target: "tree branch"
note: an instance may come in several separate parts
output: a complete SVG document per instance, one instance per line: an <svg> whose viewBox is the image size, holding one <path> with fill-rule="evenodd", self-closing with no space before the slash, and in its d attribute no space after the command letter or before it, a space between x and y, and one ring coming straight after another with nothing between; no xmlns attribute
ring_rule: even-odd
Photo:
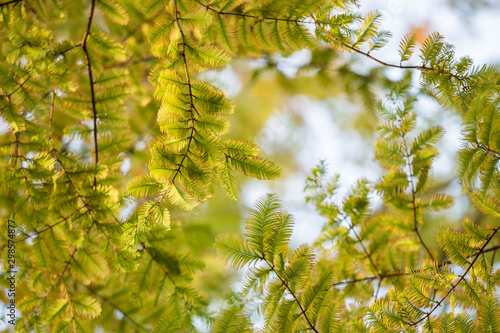
<svg viewBox="0 0 500 333"><path fill-rule="evenodd" d="M191 310L191 306L185 296L179 293L180 288L172 277L170 273L160 264L159 264L157 260L146 245L145 243L141 242L141 244L145 250L154 262L155 262L160 266L163 271L165 275L174 287L175 291L177 292L184 303L185 306L187 310Z"/></svg>
<svg viewBox="0 0 500 333"><path fill-rule="evenodd" d="M319 22L313 17L315 24L318 28L321 31L329 38L334 42L354 52L362 55L386 67L389 67L403 69L414 69L419 70L425 72L436 72L440 73L444 75L448 75L456 79L461 83L465 79L457 75L438 68L416 65L403 65L391 64L374 57L367 52L364 52L354 46L344 42L330 34L321 27Z"/></svg>
<svg viewBox="0 0 500 333"><path fill-rule="evenodd" d="M351 284L360 282L364 282L376 280L381 278L384 279L396 277L406 276L412 274L410 273L419 269L417 266L417 268L413 268L406 271L400 271L385 273L378 275L374 275L361 278L343 280L332 284L333 288L334 287L347 284ZM478 254L492 252L496 253L500 249L500 245L496 245L488 249L483 250L482 252L478 252ZM452 262L447 258L437 265L440 268ZM474 254L469 257L470 258L474 257L477 254Z"/></svg>
<svg viewBox="0 0 500 333"><path fill-rule="evenodd" d="M190 146L193 138L194 138L194 109L194 103L192 90L192 86L189 73L187 60L185 52L186 48L185 36L182 28L179 21L180 19L178 15L177 1L174 0L175 16L175 21L178 27L180 34L182 42L182 49L181 53L183 60L184 64L184 68L187 84L189 90L190 106L189 110L191 118L191 128L190 126L191 132L188 141L187 147L185 152L175 172L171 182L173 183L179 172L187 155L190 150Z"/></svg>
<svg viewBox="0 0 500 333"><path fill-rule="evenodd" d="M421 236L418 227L418 220L416 202L416 194L417 192L415 186L415 181L411 162L410 161L410 155L408 151L408 146L406 140L405 134L401 134L401 138L402 138L405 149L405 153L406 164L408 168L409 174L409 178L411 194L412 195L411 200L414 225L414 229L413 229L417 236L422 246L423 246L430 258L434 261L435 259L433 255Z"/></svg>
<svg viewBox="0 0 500 333"><path fill-rule="evenodd" d="M421 318L417 321L410 324L410 326L415 326L427 318L429 318L431 315L445 300L457 287L465 278L473 267L475 263L481 254L485 253L485 248L493 238L497 232L500 228L500 226L493 230L493 232L488 238L484 245L481 248L475 256L473 260L469 265L465 272L461 275L448 291L434 307Z"/></svg>
<svg viewBox="0 0 500 333"><path fill-rule="evenodd" d="M361 238L358 234L354 229L354 224L348 220L348 216L343 212L341 212L341 214L346 222L350 225L350 230L352 230L357 240L357 241L361 246L365 254L373 268L374 269L377 276L381 276L377 266L374 261L371 255L368 251L363 242Z"/></svg>
<svg viewBox="0 0 500 333"><path fill-rule="evenodd" d="M472 145L474 145L476 149L480 149L487 153L489 155L495 158L499 158L500 160L500 152L492 149L488 146L486 146L478 142L477 142Z"/></svg>
<svg viewBox="0 0 500 333"><path fill-rule="evenodd" d="M4 3L2 3L0 4L0 8L6 6L13 4L16 5L24 0L12 0Z"/></svg>
<svg viewBox="0 0 500 333"><path fill-rule="evenodd" d="M84 52L87 64L88 72L91 94L91 99L93 115L93 123L94 143L95 161L95 165L98 165L98 152L97 129L97 114L96 103L94 82L93 78L91 61L87 47L87 41L89 36L94 14L96 0L92 0L91 7L89 13L89 17L87 25L81 45ZM94 176L94 188L97 184L96 176Z"/></svg>
<svg viewBox="0 0 500 333"><path fill-rule="evenodd" d="M313 17L311 17L313 21L305 20L296 18L292 19L273 17L258 17L258 16L241 13L229 12L225 12L204 4L200 0L195 0L195 2L206 8L208 12L209 10L219 15L225 15L236 16L260 20L277 21L299 24L299 23L306 24L313 24L328 37L334 42L352 51L362 55L386 67L390 67L404 69L414 69L426 72L437 72L444 75L448 75L458 80L462 84L464 78L450 72L437 68L414 65L399 65L388 63L370 55L368 52L364 52L354 46L344 42L333 36L326 31L321 26L322 23L328 24L328 22L320 22Z"/></svg>

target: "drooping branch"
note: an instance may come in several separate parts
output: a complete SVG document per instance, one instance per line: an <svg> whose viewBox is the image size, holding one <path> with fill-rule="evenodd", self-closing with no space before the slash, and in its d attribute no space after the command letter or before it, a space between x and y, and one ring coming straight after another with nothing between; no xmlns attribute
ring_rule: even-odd
<svg viewBox="0 0 500 333"><path fill-rule="evenodd" d="M190 130L191 130L186 149L180 162L177 169L174 174L171 180L172 184L179 173L182 166L189 152L192 141L194 137L194 131L195 133L194 124L195 120L194 113L195 109L194 105L194 101L191 81L189 73L188 64L186 56L186 46L185 35L180 23L180 19L176 0L174 0L175 14L175 21L180 33L181 38L182 42L182 46L181 55L183 60L186 79L187 85L189 90L190 108L189 106L190 118L190 123L191 121Z"/></svg>
<svg viewBox="0 0 500 333"><path fill-rule="evenodd" d="M58 225L64 222L68 221L76 216L85 206L83 206L78 208L72 213L68 216L64 217L61 213L61 217L62 216L60 220L40 230L35 230L32 234L28 234L24 233L24 237L16 241L20 243L32 237L37 236L47 231L52 229ZM0 245L0 250L4 250L7 246L7 243ZM84 212L80 216L76 217L78 218L88 213Z"/></svg>
<svg viewBox="0 0 500 333"><path fill-rule="evenodd" d="M180 173L186 159L190 151L195 132L194 124L195 122L195 113L197 111L194 105L194 96L192 90L192 85L190 76L188 63L186 55L186 39L184 31L180 22L181 19L176 0L174 0L174 20L179 32L181 39L181 45L182 47L180 52L183 63L184 70L185 74L186 84L188 88L189 94L189 103L190 101L189 110L190 117L189 121L190 123L189 128L190 132L185 152L184 152L176 170L175 170L171 180L169 182L169 186L173 186L175 180L179 173ZM159 206L166 196L169 190L164 190L160 197L157 200L154 206L151 207L146 217L146 220L152 214L153 208Z"/></svg>
<svg viewBox="0 0 500 333"><path fill-rule="evenodd" d="M81 201L86 209L86 213L90 216L92 220L94 225L99 225L99 223L95 217L93 212L91 209L91 204L86 201L85 196L80 193L70 175L67 169L64 164L60 158L60 153L54 146L52 141L51 132L49 135L49 142L51 146L51 152L54 158L61 168L67 180L67 182ZM50 115L49 126L49 133L52 126L53 117L54 115L55 101L55 92L53 91L51 103ZM95 185L96 178L94 175L94 187Z"/></svg>
<svg viewBox="0 0 500 333"><path fill-rule="evenodd" d="M318 21L313 17L314 22L317 28L321 31L336 44L346 48L354 52L362 55L386 67L389 67L403 69L409 69L418 70L424 72L436 72L441 74L450 76L456 79L460 82L463 82L464 78L452 73L439 68L430 67L421 65L410 65L392 64L379 59L369 54L369 52L365 52L354 46L342 41L329 33L323 28L321 26L321 22Z"/></svg>
<svg viewBox="0 0 500 333"><path fill-rule="evenodd" d="M341 212L341 214L346 222L349 224L349 230L353 232L357 240L357 241L361 246L364 253L366 257L369 261L375 272L377 276L380 276L380 272L371 255L366 247L363 242L361 238L354 228L354 224L353 223L349 221L349 217L343 212Z"/></svg>
<svg viewBox="0 0 500 333"><path fill-rule="evenodd" d="M57 274L58 278L56 281L51 287L42 299L42 300L47 298L51 293L52 291L59 282L60 281L64 278L64 276L68 269L71 264L72 260L73 260L78 248L75 247L71 254L69 259L66 262L66 266L65 264L64 268L60 274Z"/></svg>
<svg viewBox="0 0 500 333"><path fill-rule="evenodd" d="M81 206L83 207L78 208L74 213L69 216L66 217L61 214L62 217L59 221L47 226L48 227L42 228L44 229L34 231L34 233L30 235L26 235L26 236L18 240L20 242L24 241L29 238L36 236L38 236L43 233L54 228L55 227L60 224L66 222L75 215L83 208L86 206Z"/></svg>

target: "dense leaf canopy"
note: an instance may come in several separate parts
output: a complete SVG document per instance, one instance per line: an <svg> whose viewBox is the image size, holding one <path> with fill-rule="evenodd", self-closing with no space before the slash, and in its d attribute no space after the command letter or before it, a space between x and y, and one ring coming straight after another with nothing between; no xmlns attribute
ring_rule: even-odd
<svg viewBox="0 0 500 333"><path fill-rule="evenodd" d="M0 2L0 117L6 128L0 139L0 194L2 286L9 290L9 271L16 270L16 332L347 332L500 332L500 309L496 290L500 277L495 265L500 213L500 106L498 69L490 66L475 66L469 57L456 57L453 47L438 33L430 34L421 45L412 33L402 38L399 47L400 63L389 63L375 56L392 35L380 28L380 13L359 14L355 0L144 0L13 0ZM222 233L214 241L220 259L236 269L245 269L242 287L229 291L227 280L212 282L218 292L202 290L197 279L221 267L197 257L195 232L183 222L216 193L239 201L242 175L262 180L276 180L282 172L271 156L265 159L249 134L229 131L235 104L206 74L226 67L231 60L260 59L275 68L275 58L310 49L311 61L302 67L308 84L327 96L335 75L345 83L350 99L377 113L378 140L373 145L375 160L384 171L378 180L360 179L343 198L338 196L339 175L328 175L326 162L320 162L305 181L304 198L327 221L319 238L312 244L289 246L295 218L283 209L275 194L262 195L249 215L244 235ZM457 177L472 206L484 217L461 220L458 228L441 230L434 236L437 246L420 232L432 217L454 205L454 198L433 185L433 165L438 155L437 144L444 131L441 126L417 127L418 112L413 106L423 92L462 118L462 145L457 157ZM347 66L337 67L334 75L328 65L345 53L357 54L382 67L399 68L405 75L397 82L389 81L378 68L363 76ZM387 97L376 103L375 87L384 91ZM278 74L278 80L291 92L295 87ZM15 235L7 233L9 220L15 221ZM12 297L2 292L0 300L7 305ZM419 87L411 85L419 75Z"/></svg>

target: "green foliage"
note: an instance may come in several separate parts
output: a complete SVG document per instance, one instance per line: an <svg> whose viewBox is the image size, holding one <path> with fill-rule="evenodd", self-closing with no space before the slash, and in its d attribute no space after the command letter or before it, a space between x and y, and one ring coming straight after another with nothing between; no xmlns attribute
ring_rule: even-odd
<svg viewBox="0 0 500 333"><path fill-rule="evenodd" d="M16 332L194 332L209 328L214 332L481 332L499 332L500 326L496 289L500 280L495 265L500 198L499 162L500 158L498 71L490 66L473 66L471 58L456 58L453 48L437 33L431 34L417 51L415 35L405 36L399 45L400 64L388 64L372 55L390 39L390 33L379 29L381 17L377 12L362 15L356 11L356 1L338 0L235 1L175 0L97 0L64 2L60 0L17 0L0 2L0 120L6 127L0 139L0 224L7 230L8 219L16 221L16 304L19 311ZM386 101L376 105L380 116L379 133L373 156L384 172L378 180L360 179L342 199L337 199L341 176L329 177L325 162L320 163L306 180L305 198L326 221L320 237L311 245L290 246L294 218L282 208L277 195L267 195L258 200L247 221L245 236L222 234L214 240L219 256L235 269L248 268L241 289L223 298L219 290L204 290L201 281L216 261L198 248L212 236L196 237L207 229L190 221L188 211L204 212L202 203L222 190L233 200L239 200L241 174L263 180L278 179L281 168L261 156L259 147L253 142L233 137L229 130L235 104L215 84L203 81L203 74L227 67L232 58L259 58L274 69L277 59L303 49L311 50L311 62L302 68L309 82L333 83L330 65L344 52L370 57L381 65L421 71L420 86L445 108L455 111L463 119L462 147L458 154L458 178L472 205L486 220L466 219L461 228L440 230L434 247L422 233L432 218L453 205L453 198L433 187L432 165L438 156L437 143L444 131L440 125L420 130L409 73L398 83L390 82L378 68L363 76L343 64L337 71L351 97L373 110L375 94L370 90L376 79L392 86ZM1 233L2 286L8 289L7 272L10 268L7 233ZM414 53L421 55L419 65L407 65ZM288 90L294 86L278 72L278 78ZM262 330L254 325L258 315L265 319ZM218 314L212 309L223 301L228 304ZM0 301L9 302L2 292Z"/></svg>

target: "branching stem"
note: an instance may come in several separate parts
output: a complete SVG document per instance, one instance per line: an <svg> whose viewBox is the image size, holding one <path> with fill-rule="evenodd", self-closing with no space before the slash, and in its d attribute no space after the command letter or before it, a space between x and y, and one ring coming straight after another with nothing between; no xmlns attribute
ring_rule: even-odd
<svg viewBox="0 0 500 333"><path fill-rule="evenodd" d="M418 268L414 268L407 271L399 271L395 272L383 273L379 275L374 275L361 278L344 280L332 284L333 287L343 285L356 283L361 282L374 281L372 280L392 278L410 275L412 271L418 270ZM483 250L482 253L487 253L492 252L496 253L500 249L500 245L496 245L488 249ZM446 265L451 263L449 259L447 259L438 264L438 268L444 267ZM468 258L476 256L478 254L474 254ZM480 253L482 252L477 252Z"/></svg>
<svg viewBox="0 0 500 333"><path fill-rule="evenodd" d="M135 320L126 312L107 297L104 296L100 294L91 286L84 286L95 296L96 296L109 305L114 309L119 311L124 317L137 327L143 331L149 332L149 329L148 329L141 324Z"/></svg>

